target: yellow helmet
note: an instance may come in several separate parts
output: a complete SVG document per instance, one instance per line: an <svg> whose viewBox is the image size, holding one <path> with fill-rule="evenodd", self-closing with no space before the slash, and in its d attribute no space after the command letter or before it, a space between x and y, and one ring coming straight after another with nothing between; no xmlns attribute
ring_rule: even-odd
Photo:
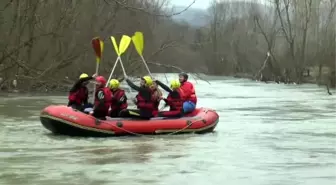
<svg viewBox="0 0 336 185"><path fill-rule="evenodd" d="M146 85L149 86L153 85L153 81L151 77L149 76L144 76L142 79L144 80Z"/></svg>
<svg viewBox="0 0 336 185"><path fill-rule="evenodd" d="M172 80L170 84L170 87L174 90L180 87L181 85L179 81L180 80Z"/></svg>
<svg viewBox="0 0 336 185"><path fill-rule="evenodd" d="M111 89L115 89L119 88L119 81L116 79L112 79L111 81L110 79L109 86Z"/></svg>
<svg viewBox="0 0 336 185"><path fill-rule="evenodd" d="M82 73L79 77L79 79L81 79L89 77L88 74L84 73Z"/></svg>

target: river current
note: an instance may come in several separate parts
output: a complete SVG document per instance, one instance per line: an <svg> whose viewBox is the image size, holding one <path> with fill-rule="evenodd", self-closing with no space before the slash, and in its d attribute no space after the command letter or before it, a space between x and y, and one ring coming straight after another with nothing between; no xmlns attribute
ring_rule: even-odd
<svg viewBox="0 0 336 185"><path fill-rule="evenodd" d="M266 84L243 79L215 77L209 77L211 84L198 80L195 84L199 101L198 106L211 108L216 110L220 116L220 121L214 133L202 135L178 135L143 137L95 138L77 138L53 135L40 124L39 115L42 108L51 104L65 104L67 100L66 94L62 96L12 95L5 95L0 98L0 185L11 185L138 185L142 184L151 185L275 185L335 185L336 178L336 95L328 96L325 89L312 84L300 85Z"/></svg>

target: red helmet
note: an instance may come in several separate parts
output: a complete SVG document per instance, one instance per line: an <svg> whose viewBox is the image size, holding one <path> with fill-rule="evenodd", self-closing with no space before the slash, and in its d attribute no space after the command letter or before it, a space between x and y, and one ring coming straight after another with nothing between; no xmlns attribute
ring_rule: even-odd
<svg viewBox="0 0 336 185"><path fill-rule="evenodd" d="M107 82L106 79L102 76L98 76L95 78L96 82L97 82L101 83L102 87L103 85L104 87Z"/></svg>

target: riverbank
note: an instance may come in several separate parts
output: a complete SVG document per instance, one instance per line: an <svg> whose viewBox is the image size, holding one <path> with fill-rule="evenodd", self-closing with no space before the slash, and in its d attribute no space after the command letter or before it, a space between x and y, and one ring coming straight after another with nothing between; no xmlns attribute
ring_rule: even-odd
<svg viewBox="0 0 336 185"><path fill-rule="evenodd" d="M301 84L317 84L317 85L319 84L317 79L315 78L317 77L309 76L305 76L304 75L303 80ZM252 74L238 73L234 75L231 77L240 78L244 78L254 80L254 76ZM264 83L278 83L276 82L278 81L272 80L263 80L265 81L256 80ZM326 83L325 79L320 85L325 84L326 84ZM294 82L290 82L287 84L297 84ZM279 83L283 83L285 82L277 82Z"/></svg>
<svg viewBox="0 0 336 185"><path fill-rule="evenodd" d="M29 95L40 96L44 96L52 94L55 95L61 95L68 94L69 91L72 87L75 82L75 80L72 81L68 80L66 82L62 83L58 82L58 83L38 83L33 84L33 86L28 89L23 89L11 87L10 89L4 89L0 90L0 96L9 96L9 94L13 94L26 95L31 96ZM93 84L90 84L87 86L90 92L88 93L93 93ZM129 91L132 91L129 87L122 83L121 86L123 88ZM138 80L134 77L130 77L132 81L136 81ZM121 81L122 82L122 78Z"/></svg>
<svg viewBox="0 0 336 185"><path fill-rule="evenodd" d="M63 83L37 83L33 84L33 86L28 89L12 88L0 90L0 96L4 96L4 95L9 93L20 94L27 94L42 95L57 94L63 94L67 93L72 86L75 81L68 80ZM313 69L309 75L305 75L302 80L302 84L308 84L325 85L329 83L325 80L329 79L327 74L323 74L319 82L317 74ZM225 77L230 77L246 79L255 80L254 75L245 73L237 73L230 76L218 76L218 78ZM198 81L202 80L203 81L207 81L213 79L213 76L209 76L205 74L198 74L196 75L191 75L191 78ZM284 83L282 82L278 82L270 80L268 81L260 81L260 83ZM130 88L126 84L122 84L122 88ZM93 86L89 84L89 90L93 91ZM137 81L138 77L130 77L135 81ZM335 86L329 85L328 88L335 88ZM163 75L163 80L167 76ZM287 83L290 84L295 84L297 83ZM158 73L153 75L159 75ZM296 84L299 86L301 84ZM167 74L170 75L172 74Z"/></svg>
<svg viewBox="0 0 336 185"><path fill-rule="evenodd" d="M310 66L312 67L307 67L302 73L301 79L300 79L295 75L291 74L290 75L288 71L286 71L285 70L283 74L277 74L280 76L274 76L274 74L270 75L271 74L266 72L265 77L262 73L257 76L252 75L254 74L246 74L238 73L234 75L235 77L242 78L246 78L253 79L259 81L266 82L264 83L272 82L290 84L309 84L326 85L331 88L335 88L336 86L336 78L335 69L325 66ZM266 76L267 73L268 76Z"/></svg>

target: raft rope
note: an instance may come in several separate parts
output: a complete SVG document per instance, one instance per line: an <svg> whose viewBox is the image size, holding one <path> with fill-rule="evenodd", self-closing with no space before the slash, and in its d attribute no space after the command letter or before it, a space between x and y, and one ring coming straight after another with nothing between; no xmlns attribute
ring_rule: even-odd
<svg viewBox="0 0 336 185"><path fill-rule="evenodd" d="M199 121L204 121L204 119L197 119L192 121L188 120L187 121L187 125L181 129L175 131L170 133L164 134L167 135L174 135L179 133L182 132L190 127L195 123ZM155 137L151 137L148 135L136 133L120 127L114 124L108 123L104 123L110 125L127 133L137 136L149 138L153 138ZM203 111L207 114L209 110L210 110L212 109L208 109ZM210 125L208 126L210 126L214 125L212 124Z"/></svg>
<svg viewBox="0 0 336 185"><path fill-rule="evenodd" d="M155 137L151 137L148 135L136 133L123 128L117 126L117 125L109 123L104 123L110 125L123 131L133 135L143 137L149 138L153 138ZM193 125L193 123L204 120L202 119L198 119L193 121L192 121L187 124L187 126L183 127L183 128L173 132L166 134L164 135L172 135L177 134L181 132L182 132L187 129Z"/></svg>

